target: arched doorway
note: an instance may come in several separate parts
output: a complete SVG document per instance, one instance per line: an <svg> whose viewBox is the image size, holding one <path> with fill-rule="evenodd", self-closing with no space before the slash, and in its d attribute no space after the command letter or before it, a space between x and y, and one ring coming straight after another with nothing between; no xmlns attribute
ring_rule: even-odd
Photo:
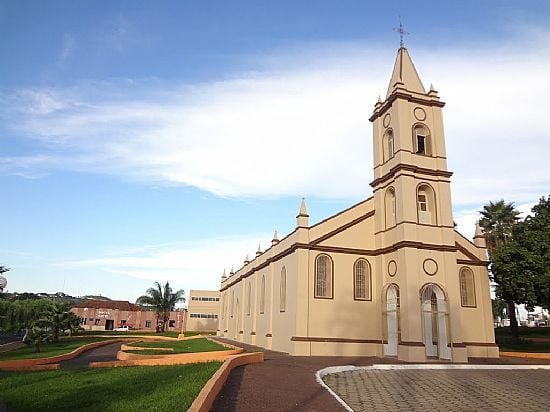
<svg viewBox="0 0 550 412"><path fill-rule="evenodd" d="M447 304L446 296L440 286L434 284L427 284L420 290L422 316L423 340L426 350L426 356L430 358L444 359L451 360L451 349L449 345L450 339Z"/></svg>
<svg viewBox="0 0 550 412"><path fill-rule="evenodd" d="M387 285L387 287L383 296L383 325L384 329L383 338L383 351L385 356L397 356L397 349L399 338L399 310L400 306L399 287L394 284Z"/></svg>

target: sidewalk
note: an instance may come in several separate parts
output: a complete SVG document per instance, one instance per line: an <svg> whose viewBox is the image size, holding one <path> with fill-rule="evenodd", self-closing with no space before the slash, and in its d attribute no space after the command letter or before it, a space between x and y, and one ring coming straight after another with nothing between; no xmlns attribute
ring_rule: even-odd
<svg viewBox="0 0 550 412"><path fill-rule="evenodd" d="M236 368L231 374L215 401L212 410L217 411L257 412L268 411L340 411L345 410L330 393L316 381L315 373L319 370L329 366L349 365L368 366L377 363L394 363L398 361L371 357L303 357L293 356L283 353L270 351L257 347L221 338L214 339L241 347L248 351L264 351L265 362Z"/></svg>
<svg viewBox="0 0 550 412"><path fill-rule="evenodd" d="M318 370L331 366L353 365L358 366L369 366L375 364L404 364L396 359L369 357L300 357L271 351L222 338L215 339L241 347L248 351L264 351L265 362L236 368L231 374L214 403L212 411L258 412L265 411L344 411L344 407L324 388L316 381L315 374ZM359 410L368 410L385 399L393 394L384 391L391 387L395 395L403 402L399 388L402 384L401 379L406 379L411 386L420 376L429 383L431 393L436 395L442 392L443 387L438 389L440 375L448 376L449 372L433 372L428 371L414 372L393 371L384 375L384 382L378 382L375 393L381 398L369 400L373 402L370 406L361 402L365 388L364 376L358 376L345 384L346 379L332 382L345 397L347 391L353 387L362 389L358 392L354 392L349 400ZM513 371L504 375L511 384L520 387L517 382L530 382L530 379L540 380L548 393L549 371ZM546 364L550 362L546 361L506 358L496 359L477 359L469 364L520 364ZM490 372L484 372L484 386L498 391L511 389L498 380L491 384L492 378L502 372ZM464 393L446 391L446 403L453 411L453 402L459 402ZM523 399L532 411L537 397L536 393L530 393L531 399ZM455 375L469 379L482 374L476 372L460 372ZM414 392L414 399L421 400L425 390ZM483 399L478 399L479 403L470 400L470 406L477 407L483 403ZM499 410L506 410L506 403L498 403ZM395 409L399 409L399 403L395 404L390 403ZM422 402L417 402L413 407L421 407ZM542 402L550 401L546 396ZM522 399L521 393L514 393ZM450 382L443 380L445 386ZM417 373L414 377L407 376Z"/></svg>

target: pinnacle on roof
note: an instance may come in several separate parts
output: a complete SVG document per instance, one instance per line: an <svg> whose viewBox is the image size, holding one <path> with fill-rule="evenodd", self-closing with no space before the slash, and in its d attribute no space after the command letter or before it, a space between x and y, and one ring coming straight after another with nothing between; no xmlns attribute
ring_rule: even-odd
<svg viewBox="0 0 550 412"><path fill-rule="evenodd" d="M262 253L261 247L259 243L258 248L256 252L256 256L260 256Z"/></svg>
<svg viewBox="0 0 550 412"><path fill-rule="evenodd" d="M475 228L475 233L474 237L483 237L483 232L479 223L479 221L476 221Z"/></svg>
<svg viewBox="0 0 550 412"><path fill-rule="evenodd" d="M309 217L306 206L305 199L306 198L302 198L300 208L299 213L297 217L301 216L308 217Z"/></svg>
<svg viewBox="0 0 550 412"><path fill-rule="evenodd" d="M277 230L275 230L274 233L272 241L271 240L272 246L273 246L279 243L278 234L277 235Z"/></svg>
<svg viewBox="0 0 550 412"><path fill-rule="evenodd" d="M406 47L400 47L398 51L386 97L387 99L397 87L413 92L424 94L427 94L421 81Z"/></svg>

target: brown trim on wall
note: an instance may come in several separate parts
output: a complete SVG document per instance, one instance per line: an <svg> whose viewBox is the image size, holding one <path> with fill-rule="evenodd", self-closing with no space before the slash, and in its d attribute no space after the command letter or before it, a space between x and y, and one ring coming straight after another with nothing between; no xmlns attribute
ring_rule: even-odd
<svg viewBox="0 0 550 412"><path fill-rule="evenodd" d="M467 346L472 346L489 347L497 347L499 346L494 343L486 342L462 342Z"/></svg>
<svg viewBox="0 0 550 412"><path fill-rule="evenodd" d="M274 336L270 333L268 333L264 336L267 337L271 337Z"/></svg>
<svg viewBox="0 0 550 412"><path fill-rule="evenodd" d="M478 257L463 246L459 244L459 243L455 241L455 244L458 250L459 251L461 252L471 259L472 260L477 261L481 260Z"/></svg>
<svg viewBox="0 0 550 412"><path fill-rule="evenodd" d="M251 334L249 335L255 335L257 334L253 331L249 333Z"/></svg>
<svg viewBox="0 0 550 412"><path fill-rule="evenodd" d="M375 211L373 210L364 215L349 222L324 235L312 241L311 240L311 244L318 244L323 241L328 239L345 230L375 215Z"/></svg>
<svg viewBox="0 0 550 412"><path fill-rule="evenodd" d="M320 225L330 220L347 212L352 209L369 201L373 199L373 196L370 197L351 206L335 214L324 219L312 226L310 226L310 229Z"/></svg>
<svg viewBox="0 0 550 412"><path fill-rule="evenodd" d="M439 228L454 228L454 226L446 225L423 224L413 221L408 221L404 220L387 229L378 231L374 233L376 235L382 233L387 232L400 225L405 224L412 224L422 226L434 227Z"/></svg>
<svg viewBox="0 0 550 412"><path fill-rule="evenodd" d="M422 104L422 105L439 107L441 108L445 106L445 103L439 100L434 100L418 97L411 94L400 91L392 93L388 99L373 113L369 119L372 122L382 115L391 107L393 102L398 99L402 99L414 103Z"/></svg>
<svg viewBox="0 0 550 412"><path fill-rule="evenodd" d="M376 187L377 188L373 188L373 193L375 193L380 190L382 190L388 187L393 185L395 180L399 177L409 177L415 179L420 179L419 176L412 174L400 172L393 177L393 178L381 185ZM449 184L451 180L447 179L439 179L431 178L424 176L422 176L422 180L431 182L436 183L444 183Z"/></svg>
<svg viewBox="0 0 550 412"><path fill-rule="evenodd" d="M364 339L344 338L322 337L308 337L292 336L290 340L297 342L310 342L333 343L369 343L380 344L383 342L380 340Z"/></svg>
<svg viewBox="0 0 550 412"><path fill-rule="evenodd" d="M388 163L393 159L394 159L396 154L400 152L404 152L415 155L418 154L410 150L404 149L400 149L396 151L395 151L393 157L385 161L378 165L374 166L375 170L383 166L387 163ZM424 155L424 157L429 157L439 159L447 159L446 156L428 155Z"/></svg>
<svg viewBox="0 0 550 412"><path fill-rule="evenodd" d="M457 342L454 342L447 345L449 347L462 348L466 348L466 346L465 344L460 342L461 343Z"/></svg>
<svg viewBox="0 0 550 412"><path fill-rule="evenodd" d="M237 278L231 282L220 288L220 293L237 283L242 279L247 277L264 268L299 249L311 250L328 253L338 253L353 254L367 256L374 256L394 252L400 249L410 247L425 250L430 250L448 252L457 252L456 244L452 246L450 245L437 245L414 241L402 241L384 248L376 249L363 249L306 244L308 243L296 243L290 246L285 250L271 258L267 259L265 263L255 268Z"/></svg>
<svg viewBox="0 0 550 412"><path fill-rule="evenodd" d="M373 180L370 184L371 188L377 186L391 179L395 176L397 172L404 170L419 174L423 174L431 176L450 178L454 174L451 172L437 169L433 169L425 168L413 165L400 163L393 167L384 175L378 178Z"/></svg>
<svg viewBox="0 0 550 412"><path fill-rule="evenodd" d="M243 334L244 333L241 329L241 331L239 331L239 334Z"/></svg>
<svg viewBox="0 0 550 412"><path fill-rule="evenodd" d="M479 260L475 261L473 260L457 259L457 264L474 266L478 266L487 267L489 263L488 261L483 261Z"/></svg>
<svg viewBox="0 0 550 412"><path fill-rule="evenodd" d="M423 342L407 341L402 341L397 344L403 346L416 347L423 347L425 346Z"/></svg>

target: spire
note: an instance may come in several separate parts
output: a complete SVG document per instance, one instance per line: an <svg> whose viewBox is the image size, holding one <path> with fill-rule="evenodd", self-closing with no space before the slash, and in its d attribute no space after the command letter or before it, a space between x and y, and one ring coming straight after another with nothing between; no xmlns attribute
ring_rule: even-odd
<svg viewBox="0 0 550 412"><path fill-rule="evenodd" d="M244 262L244 264L245 266L249 264L250 263L249 256L250 255L246 255Z"/></svg>
<svg viewBox="0 0 550 412"><path fill-rule="evenodd" d="M230 271L230 276L234 274L234 271L233 266Z"/></svg>
<svg viewBox="0 0 550 412"><path fill-rule="evenodd" d="M387 93L386 98L388 98L396 88L406 89L408 91L424 94L426 94L425 89L420 79L410 56L406 48L401 46L398 51L392 74Z"/></svg>
<svg viewBox="0 0 550 412"><path fill-rule="evenodd" d="M309 225L309 215L307 212L306 204L305 202L305 198L302 198L299 213L296 217L297 219L297 227L302 227L307 228Z"/></svg>
<svg viewBox="0 0 550 412"><path fill-rule="evenodd" d="M224 269L221 279L222 283L223 282L227 280L226 271L225 269Z"/></svg>
<svg viewBox="0 0 550 412"><path fill-rule="evenodd" d="M275 229L274 233L272 241L271 240L272 246L273 246L279 243L278 235L276 230Z"/></svg>
<svg viewBox="0 0 550 412"><path fill-rule="evenodd" d="M477 246L481 248L486 248L486 241L485 236L480 226L479 221L476 221L475 227L474 244Z"/></svg>
<svg viewBox="0 0 550 412"><path fill-rule="evenodd" d="M261 247L259 243L258 248L256 252L256 257L260 256L262 253Z"/></svg>

